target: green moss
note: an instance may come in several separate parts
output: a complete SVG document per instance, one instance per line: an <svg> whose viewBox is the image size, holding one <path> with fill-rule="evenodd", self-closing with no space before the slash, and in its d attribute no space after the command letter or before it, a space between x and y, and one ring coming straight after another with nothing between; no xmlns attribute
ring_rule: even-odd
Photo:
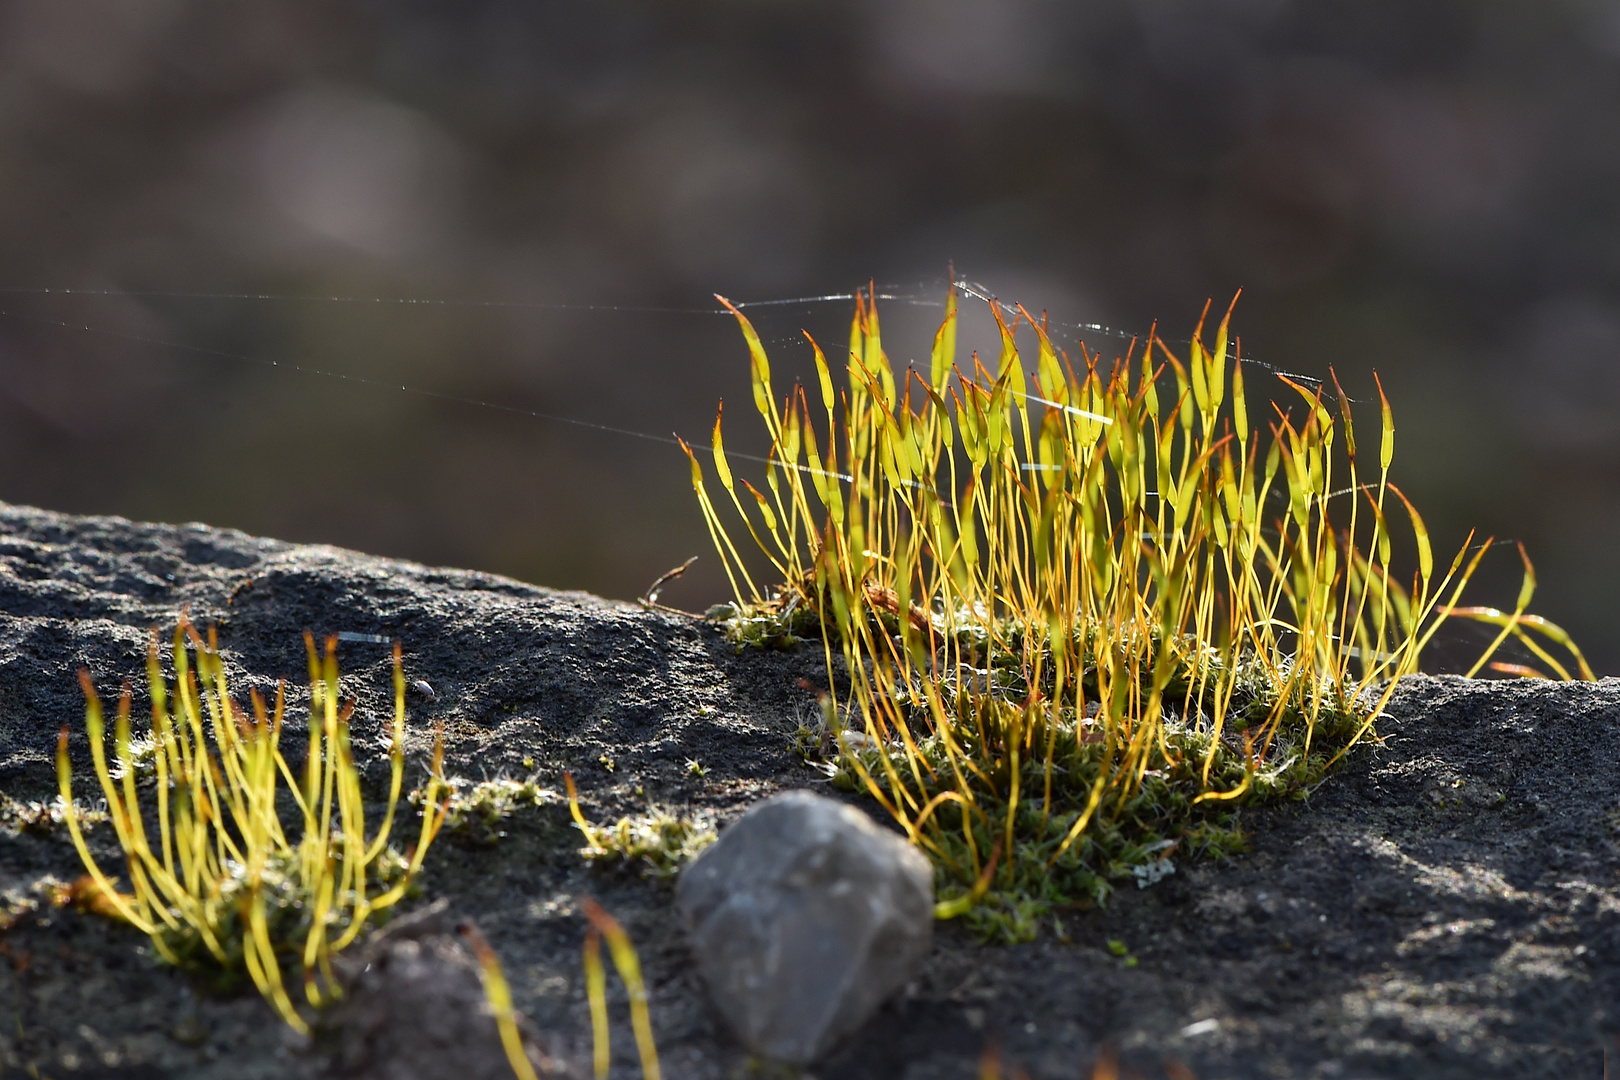
<svg viewBox="0 0 1620 1080"><path fill-rule="evenodd" d="M820 619L814 611L799 604L800 598L796 592L782 592L771 600L757 603L715 605L707 611L705 618L723 628L727 638L739 652L746 647L786 649L793 647L803 640L820 637L822 631Z"/></svg>
<svg viewBox="0 0 1620 1080"><path fill-rule="evenodd" d="M38 835L53 835L66 827L67 814L61 795L49 800L20 801L0 792L0 828ZM93 806L75 802L73 813L82 827L105 823L111 819L104 804Z"/></svg>
<svg viewBox="0 0 1620 1080"><path fill-rule="evenodd" d="M500 778L475 783L463 778L452 778L447 781L450 792L445 808L443 829L478 845L494 844L506 835L501 823L519 809L563 802L559 793L539 785L533 776L523 780ZM421 806L423 794L417 789L409 794L411 804Z"/></svg>
<svg viewBox="0 0 1620 1080"><path fill-rule="evenodd" d="M717 839L713 821L705 815L681 815L654 808L643 814L622 817L610 826L580 825L588 842L580 851L582 857L595 865L633 868L648 878L669 879L677 875L682 867ZM583 822L582 816L575 815L578 822Z"/></svg>

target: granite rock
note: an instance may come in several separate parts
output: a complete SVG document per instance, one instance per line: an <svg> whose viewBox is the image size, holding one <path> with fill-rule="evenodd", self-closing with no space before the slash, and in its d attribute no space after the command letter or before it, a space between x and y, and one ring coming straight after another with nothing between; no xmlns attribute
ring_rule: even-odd
<svg viewBox="0 0 1620 1080"><path fill-rule="evenodd" d="M926 859L900 837L880 828L857 808L800 790L779 795L754 806L683 873L677 887L677 905L688 930L695 958L715 1004L740 1039L754 1052L791 1065L812 1062L857 1027L915 974L930 949L933 917L933 873Z"/></svg>

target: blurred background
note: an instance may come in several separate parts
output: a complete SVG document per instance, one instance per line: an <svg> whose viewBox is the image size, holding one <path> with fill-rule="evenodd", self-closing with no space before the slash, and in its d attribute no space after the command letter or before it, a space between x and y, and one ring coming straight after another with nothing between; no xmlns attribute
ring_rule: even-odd
<svg viewBox="0 0 1620 1080"><path fill-rule="evenodd" d="M699 611L726 592L676 447L537 414L651 434L705 438L718 398L732 403L728 443L758 446L742 339L710 294L760 303L749 311L777 360L779 389L810 365L800 328L840 353L851 303L810 299L878 282L888 350L897 363L926 356L952 259L958 273L1062 323L1063 342L1114 355L1156 319L1168 340L1188 338L1203 304L1244 290L1235 321L1246 355L1309 376L1335 368L1353 397L1375 400L1372 371L1381 373L1399 424L1394 476L1427 517L1444 561L1470 529L1526 542L1542 582L1533 608L1574 632L1601 674L1620 667L1620 2L1604 0L758 0L207 3L203 0L0 0L0 499L67 511L227 526L631 598L692 553L704 558L662 598ZM1493 553L1473 600L1512 606L1518 559L1507 546ZM993 327L977 308L962 344L995 350Z"/></svg>

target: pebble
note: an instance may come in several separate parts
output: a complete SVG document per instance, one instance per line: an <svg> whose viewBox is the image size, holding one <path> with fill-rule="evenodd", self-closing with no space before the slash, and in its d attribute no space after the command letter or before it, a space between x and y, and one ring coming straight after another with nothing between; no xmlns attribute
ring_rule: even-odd
<svg viewBox="0 0 1620 1080"><path fill-rule="evenodd" d="M809 1064L863 1024L884 1001L914 976L930 949L933 918L933 872L925 857L899 836L877 826L860 810L831 799L801 791L779 795L754 806L683 872L677 887L676 904L686 925L697 964L719 1012L753 1053L791 1065Z"/></svg>

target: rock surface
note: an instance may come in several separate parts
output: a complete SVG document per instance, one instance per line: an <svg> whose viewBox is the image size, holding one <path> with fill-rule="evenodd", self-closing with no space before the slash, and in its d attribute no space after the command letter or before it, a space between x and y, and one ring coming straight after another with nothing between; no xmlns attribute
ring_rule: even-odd
<svg viewBox="0 0 1620 1080"><path fill-rule="evenodd" d="M682 873L677 889L677 905L689 932L696 962L722 1015L747 1046L768 1058L800 1066L813 1061L866 1021L879 1006L914 975L928 953L933 921L933 874L927 859L899 836L880 829L861 811L806 791L778 795L752 808Z"/></svg>
<svg viewBox="0 0 1620 1080"><path fill-rule="evenodd" d="M1164 1066L1175 1058L1202 1080L1276 1077L1444 1080L1602 1076L1604 1039L1620 1029L1620 681L1570 685L1418 678L1398 688L1379 744L1355 755L1306 803L1245 811L1251 853L1219 864L1192 862L1145 891L1125 882L1103 909L1069 911L1028 946L983 948L953 921L936 925L934 947L915 980L811 1072L827 1080L968 1080L990 1037L1035 1080L1074 1080L1109 1041L1145 1080L1186 1075ZM792 750L793 729L819 714L800 678L826 686L820 646L739 655L701 621L512 581L204 528L76 517L0 504L0 792L23 803L53 797L55 732L69 723L76 769L89 768L76 668L88 665L105 695L130 676L141 702L147 628L171 626L183 605L201 625L217 621L233 686L292 687L288 739L302 731L303 629L401 637L408 680L426 679L436 695L410 698L408 787L419 783L436 722L446 726L449 772L467 778L532 775L552 790L571 769L587 816L599 823L656 805L733 821L749 805L784 789L820 787ZM94 916L35 905L45 879L70 880L82 872L65 834L0 816L0 1005L0 1076L290 1080L325 1064L298 1046L251 988L221 996L147 957L138 934ZM429 853L421 888L477 921L506 966L518 1008L560 1041L553 1052L588 1075L591 1029L581 979L582 896L591 895L624 924L640 954L666 1078L729 1079L749 1058L711 1009L666 883L586 867L565 806L553 799L512 814L494 846L443 836ZM344 691L356 699L355 752L377 786L387 783L384 725L393 704L387 645L343 643ZM610 980L615 1078L640 1076L621 986ZM109 866L117 848L107 825L86 834ZM1110 941L1127 945L1135 967L1110 953Z"/></svg>

